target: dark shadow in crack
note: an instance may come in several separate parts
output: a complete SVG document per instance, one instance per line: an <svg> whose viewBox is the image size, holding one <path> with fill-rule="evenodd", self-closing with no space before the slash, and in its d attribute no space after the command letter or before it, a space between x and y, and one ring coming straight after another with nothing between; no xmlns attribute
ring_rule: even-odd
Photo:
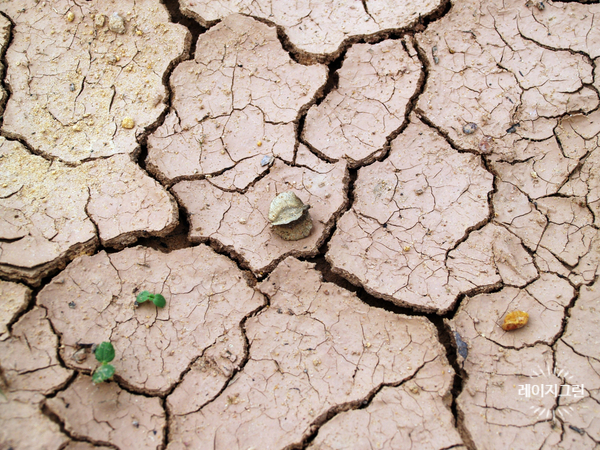
<svg viewBox="0 0 600 450"><path fill-rule="evenodd" d="M190 32L192 36L192 40L190 48L190 55L192 60L194 58L196 46L199 35L207 31L207 29L200 25L198 22L191 18L183 15L180 10L178 0L162 0L162 2L168 11L172 22L185 26Z"/></svg>

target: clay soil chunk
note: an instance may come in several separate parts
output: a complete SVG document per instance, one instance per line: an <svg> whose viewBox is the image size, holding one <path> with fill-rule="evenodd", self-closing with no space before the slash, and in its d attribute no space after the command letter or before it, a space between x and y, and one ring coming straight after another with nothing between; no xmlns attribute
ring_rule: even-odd
<svg viewBox="0 0 600 450"><path fill-rule="evenodd" d="M271 269L287 255L308 256L316 254L332 226L335 219L346 203L347 170L344 161L333 164L319 162L304 149L300 149L301 158L309 167L292 167L279 160L275 161L268 174L247 190L245 194L224 191L211 184L210 180L192 181L182 181L173 187L173 192L187 211L190 224L189 238L193 241L204 241L209 239L225 251L236 252L254 273L261 274ZM309 212L313 222L313 228L309 237L296 241L286 241L274 233L267 218L271 202L280 192L293 191L304 204L310 205Z"/></svg>
<svg viewBox="0 0 600 450"><path fill-rule="evenodd" d="M600 56L600 30L595 22L595 15L600 14L600 5L589 2L581 2L590 4L551 2L553 3L545 3L543 9L536 8L520 9L517 17L519 29L523 36L547 47L558 49L567 49L586 54L593 59Z"/></svg>
<svg viewBox="0 0 600 450"><path fill-rule="evenodd" d="M351 293L333 284L322 282L311 264L290 257L283 261L258 288L270 299L270 306L246 321L245 327L249 345L249 359L243 368L214 400L195 412L184 415L174 415L170 430L169 450L192 448L212 449L285 448L296 446L309 435L313 426L322 422L330 412L342 407L354 409L384 386L398 386L410 379L427 363L438 362L438 390L432 388L432 401L443 410L442 395L452 379L453 372L446 360L443 348L436 339L436 328L426 319L399 315L368 306ZM441 425L444 429L452 429L452 418L446 408ZM418 384L418 376L410 385Z"/></svg>
<svg viewBox="0 0 600 450"><path fill-rule="evenodd" d="M495 221L505 226L522 241L523 245L529 249L534 251L538 249L539 243L547 225L548 220L535 206L525 193L512 183L508 182L500 181L497 186L492 198L495 214Z"/></svg>
<svg viewBox="0 0 600 450"><path fill-rule="evenodd" d="M338 86L318 105L312 106L307 115L303 135L306 142L330 160L345 158L354 166L371 160L382 152L387 137L404 123L408 103L416 92L422 73L421 64L411 44L407 41L393 40L374 45L358 44L351 47L347 52L341 68L337 73L339 77ZM410 53L404 51L405 46L409 49Z"/></svg>
<svg viewBox="0 0 600 450"><path fill-rule="evenodd" d="M326 67L322 65L303 66L293 61L281 45L275 29L248 17L233 14L201 36L198 41L195 59L178 65L169 80L173 91L173 108L163 124L149 139L148 168L165 183L171 183L185 177L223 174L216 183L228 189L244 189L270 166L262 160L266 156L277 156L289 162L293 161L295 145L295 124L299 111L310 103L318 90L326 81Z"/></svg>
<svg viewBox="0 0 600 450"><path fill-rule="evenodd" d="M600 231L597 231L591 242L589 251L579 259L579 263L572 271L569 275L570 280L577 285L590 283L594 281L596 276L600 274Z"/></svg>
<svg viewBox="0 0 600 450"><path fill-rule="evenodd" d="M243 342L240 338L240 321L263 304L263 297L248 286L242 272L229 260L203 245L164 254L145 247L137 247L110 254L104 252L76 259L38 295L38 302L47 308L55 330L61 334L62 356L68 366L93 370L97 365L96 358L78 344L110 341L115 348L116 356L113 364L119 379L136 391L158 394L171 390L192 362L213 346L222 347L224 342L229 356L239 363L243 355ZM166 300L165 308L158 308L149 301L135 308L136 295L142 291L162 294Z"/></svg>
<svg viewBox="0 0 600 450"><path fill-rule="evenodd" d="M446 252L454 247L469 229L483 222L489 215L487 196L492 188L492 175L484 169L478 156L456 152L434 131L413 117L410 125L391 144L391 155L383 162L377 162L360 170L355 185L355 204L338 222L336 231L330 242L327 258L335 271L356 284L362 285L369 293L401 305L409 305L422 310L443 312L451 308L460 293L472 288L471 283L461 277L451 276L446 260Z"/></svg>
<svg viewBox="0 0 600 450"><path fill-rule="evenodd" d="M563 184L567 181L570 174L577 166L579 159L575 157L565 157L557 138L553 137L540 142L523 140L515 144L517 156L505 158L501 155L493 155L489 158L493 160L492 165L502 181L515 185L532 199L536 199L557 193ZM497 162L496 159L503 159Z"/></svg>
<svg viewBox="0 0 600 450"><path fill-rule="evenodd" d="M349 2L341 0L306 1L298 2L276 0L244 1L224 0L181 0L182 11L187 15L194 17L204 25L208 25L235 13L239 13L264 19L282 28L287 38L299 51L321 55L339 51L340 44L347 38L407 27L441 7L442 1L428 0L401 4L387 0L372 0L362 3L357 1Z"/></svg>
<svg viewBox="0 0 600 450"><path fill-rule="evenodd" d="M590 360L592 367L580 356L571 356L562 329L566 311L577 293L568 281L554 274L542 273L539 278L524 289L507 287L495 293L466 297L454 318L447 323L453 331L459 334L468 347L468 357L459 357L468 376L457 403L464 425L476 448L505 449L507 442L518 442L518 448L595 448L570 444L573 440L581 445L587 441L582 437L560 432L561 427L552 426L553 420L562 422L565 430L570 422L581 428L582 422L573 418L573 409L569 409L576 400L565 398L564 384L576 384L576 378L580 377L592 382L592 386L600 386L600 382L593 368L597 361ZM573 328L587 336L578 335L573 341L590 343L595 350L598 338L596 318L587 308L592 304L590 295L585 300L579 299L569 315L580 316ZM502 320L506 312L519 310L529 312L529 322L525 327L509 332L501 330ZM585 411L588 406L584 401L577 404L582 415L588 414L587 421L598 414ZM551 347L562 334L557 346L558 352L554 353ZM544 394L539 393L540 385L545 389ZM559 361L569 359L568 365ZM576 311L578 303L582 311ZM586 329L595 331L587 334Z"/></svg>
<svg viewBox="0 0 600 450"><path fill-rule="evenodd" d="M596 112L568 116L561 119L555 131L560 148L554 139L543 142L530 142L529 146L552 148L552 152L530 153L531 159L524 163L527 167L513 163L493 163L502 179L497 185L493 198L495 221L504 225L521 240L528 249L535 252L534 258L539 268L568 277L575 285L592 282L600 264L600 239L597 228L600 195L596 172L599 151L600 114ZM531 161L545 161L545 169L537 171ZM562 174L551 184L542 179L553 174ZM552 155L570 163L562 167ZM580 165L572 167L577 160ZM563 175L569 173L568 178Z"/></svg>
<svg viewBox="0 0 600 450"><path fill-rule="evenodd" d="M6 340L10 335L7 326L12 323L19 313L25 310L31 298L31 290L27 287L21 284L3 281L0 281L0 297L1 301L0 306L0 341Z"/></svg>
<svg viewBox="0 0 600 450"><path fill-rule="evenodd" d="M141 236L163 236L168 234L178 225L178 206L172 196L157 182L151 178L125 155L117 155L93 164L81 166L81 176L87 177L90 195L86 210L89 216L97 227L100 240L103 245L118 248L133 243Z"/></svg>
<svg viewBox="0 0 600 450"><path fill-rule="evenodd" d="M24 0L17 2L2 2L0 10L10 16L15 23L12 42L6 54L8 66L7 81L11 94L4 115L3 131L10 136L20 137L43 155L73 162L119 154L132 154L138 147L137 137L157 121L164 110L167 94L162 78L169 67L177 60L184 56L188 34L184 27L169 22L167 10L158 0L124 0L117 3L98 1L78 3L69 0L47 1ZM116 13L124 27L124 33L114 32L108 25ZM133 127L122 125L125 118L133 120Z"/></svg>
<svg viewBox="0 0 600 450"><path fill-rule="evenodd" d="M520 240L502 227L491 223L480 230L473 231L466 240L449 253L448 265L452 278L461 278L471 283L472 288L476 288L501 282L505 285L524 286L538 277L538 273L532 258L522 245Z"/></svg>
<svg viewBox="0 0 600 450"><path fill-rule="evenodd" d="M544 273L537 280L524 289L506 287L497 292L467 297L456 314L455 320L460 323L467 322L472 318L474 330L485 338L505 347L519 348L541 342L552 345L560 332L565 314L565 309L573 298L575 294L573 287L565 280L553 274ZM503 320L507 313L512 311L526 311L529 315L529 320L526 326L516 331L507 332L502 329Z"/></svg>
<svg viewBox="0 0 600 450"><path fill-rule="evenodd" d="M425 450L452 448L462 443L459 433L452 425L453 418L446 402L450 397L451 378L447 376L448 368L439 358L424 365L411 380L396 387L385 387L381 389L366 408L340 413L321 427L315 439L307 449L312 450L335 450L358 449L386 449L417 448Z"/></svg>
<svg viewBox="0 0 600 450"><path fill-rule="evenodd" d="M561 122L558 135L565 152L578 154L587 153L581 165L559 192L566 195L577 197L585 201L594 215L594 223L600 226L600 176L597 169L600 165L600 110L586 115L579 115L568 118Z"/></svg>
<svg viewBox="0 0 600 450"><path fill-rule="evenodd" d="M12 448L16 450L59 450L69 439L60 431L59 426L42 413L41 408L45 395L50 394L64 386L71 376L71 371L61 367L57 356L58 340L51 328L44 309L36 307L24 315L13 327L11 338L0 343L0 363L3 375L1 389L5 396L0 396L0 420L3 425L0 429L0 448Z"/></svg>
<svg viewBox="0 0 600 450"><path fill-rule="evenodd" d="M562 380L552 373L553 362L553 353L550 347L540 344L520 349L506 349L462 328L458 328L463 338L469 345L469 357L473 359L465 365L469 376L457 401L458 410L463 418L462 423L477 449L504 450L507 443L514 443L514 448L562 448L556 446L560 441L561 427L552 427L552 412L557 401L558 394L540 395L531 395L531 389L533 385L555 386L560 387ZM527 385L530 390L527 397Z"/></svg>
<svg viewBox="0 0 600 450"><path fill-rule="evenodd" d="M36 307L23 316L14 326L11 338L0 343L0 359L9 392L14 391L25 391L48 394L62 386L70 376L71 372L60 365L57 355L58 349L58 341L49 324L46 311L41 308Z"/></svg>
<svg viewBox="0 0 600 450"><path fill-rule="evenodd" d="M538 146L526 139L551 139L558 116L566 113L589 112L598 106L598 92L588 86L593 82L593 67L585 54L547 49L548 40L540 40L540 45L530 39L531 30L541 28L538 19L571 29L583 15L587 15L589 24L598 5L579 6L588 10L572 20L566 13L556 14L562 7L537 10L536 2L463 0L461 4L417 37L429 62L430 71L425 91L418 101L418 108L424 116L447 133L449 138L461 148L491 154L491 159L509 162L526 160L521 153ZM555 163L563 161L559 153L553 156L553 163L535 160L530 163L547 167L547 173L535 169L542 180L560 186L555 179L568 176L568 171L552 172ZM590 24L586 32L585 25L575 31L556 34L553 40L573 41L573 34L582 34L581 42L594 42L596 32L590 33ZM477 124L475 132L468 134L462 130L467 123ZM480 145L486 137L491 138L489 148L480 149ZM521 169L528 174L532 170ZM544 28L544 37L549 32Z"/></svg>
<svg viewBox="0 0 600 450"><path fill-rule="evenodd" d="M50 271L62 265L79 253L92 251L99 241L108 246L119 247L133 242L140 236L168 234L178 223L178 210L175 201L156 181L150 178L124 154L88 162L74 167L58 162L51 162L41 157L30 154L22 144L0 137L0 173L4 182L0 187L0 273L15 279L22 278L35 285Z"/></svg>
<svg viewBox="0 0 600 450"><path fill-rule="evenodd" d="M597 442L600 438L600 424L598 420L598 404L600 396L600 326L598 297L599 281L593 284L581 288L579 297L570 311L570 319L567 324L565 331L556 345L556 369L568 373L565 382L568 386L564 388L565 392L569 389L568 395L561 396L557 412L561 412L567 425L581 431L571 437L583 448L593 448L592 440Z"/></svg>
<svg viewBox="0 0 600 450"><path fill-rule="evenodd" d="M130 449L157 450L162 447L166 418L159 398L151 398L132 394L119 388L115 383L102 383L95 386L90 377L80 375L65 391L59 392L57 396L47 401L47 405L51 412L59 417L68 432L76 438L90 440L102 444L110 443L120 450Z"/></svg>
<svg viewBox="0 0 600 450"><path fill-rule="evenodd" d="M576 266L581 258L590 250L592 240L598 232L592 225L593 216L587 207L575 198L561 197L550 197L537 201L538 209L548 217L548 224L539 244L550 251L560 260L571 266Z"/></svg>
<svg viewBox="0 0 600 450"><path fill-rule="evenodd" d="M589 365L596 368L600 366L600 317L598 313L600 306L598 303L598 290L600 287L600 282L598 280L590 286L585 286L581 288L579 297L576 301L574 306L570 311L570 319L567 325L564 333L561 337L561 342L568 346L576 353L582 357L586 358ZM594 385L590 384L588 388L590 395L598 401L600 401L600 395L598 382L594 380ZM571 368L566 360L562 365L565 369ZM598 376L597 374L593 379L597 380ZM585 380L579 380L580 384Z"/></svg>
<svg viewBox="0 0 600 450"><path fill-rule="evenodd" d="M468 355L463 367L468 375L457 401L458 412L461 416L465 434L473 441L473 449L506 449L507 443L514 443L515 448L561 448L554 446L560 441L561 427L552 427L552 414L558 398L558 391L544 395L532 395L531 390L532 385L560 386L562 380L551 372L555 360L550 346L538 343L532 346L522 344L536 341L533 332L527 328L534 323L515 331L505 333L495 321L502 316L490 308L496 307L503 311L507 292L505 288L496 299L478 296L468 300L467 308L461 307L456 318L448 322L453 332L457 332L468 347ZM520 348L506 348L493 341L499 339L507 343L518 343ZM544 324L539 324L538 330L543 330L549 336L544 329ZM528 301L523 297L521 307ZM512 301L514 306L518 303L518 298ZM493 333L490 340L486 331ZM557 329L550 329L551 334Z"/></svg>

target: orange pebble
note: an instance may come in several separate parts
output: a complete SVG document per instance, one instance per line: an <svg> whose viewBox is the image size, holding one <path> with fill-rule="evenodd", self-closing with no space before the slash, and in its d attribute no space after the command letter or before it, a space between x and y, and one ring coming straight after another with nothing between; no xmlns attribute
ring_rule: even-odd
<svg viewBox="0 0 600 450"><path fill-rule="evenodd" d="M502 326L503 330L509 331L521 328L525 326L528 322L529 315L527 312L519 311L512 311L505 316L503 325Z"/></svg>

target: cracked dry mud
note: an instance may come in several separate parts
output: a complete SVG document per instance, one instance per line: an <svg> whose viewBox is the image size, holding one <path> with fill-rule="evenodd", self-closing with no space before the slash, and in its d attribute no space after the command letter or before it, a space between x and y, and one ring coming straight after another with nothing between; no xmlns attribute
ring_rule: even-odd
<svg viewBox="0 0 600 450"><path fill-rule="evenodd" d="M0 365L0 448L17 450L168 449L520 449L600 449L600 29L598 1L473 0L400 2L385 0L288 2L284 0L90 0L0 0ZM313 229L305 239L287 242L273 232L267 216L273 197L290 190L309 206ZM92 345L109 340L116 350L114 379L95 385L90 378L97 365ZM529 313L524 328L504 332L503 319L513 311ZM143 290L164 295L167 306L133 302Z"/></svg>

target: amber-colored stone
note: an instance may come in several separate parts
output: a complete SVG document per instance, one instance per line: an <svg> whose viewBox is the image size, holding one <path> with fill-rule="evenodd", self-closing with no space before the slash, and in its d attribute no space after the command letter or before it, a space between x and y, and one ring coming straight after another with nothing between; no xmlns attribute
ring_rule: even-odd
<svg viewBox="0 0 600 450"><path fill-rule="evenodd" d="M133 128L135 124L133 119L130 117L125 117L122 121L122 127L126 129L131 129Z"/></svg>
<svg viewBox="0 0 600 450"><path fill-rule="evenodd" d="M505 316L503 325L502 326L503 330L509 331L521 328L525 326L528 322L529 314L523 311L512 311Z"/></svg>

